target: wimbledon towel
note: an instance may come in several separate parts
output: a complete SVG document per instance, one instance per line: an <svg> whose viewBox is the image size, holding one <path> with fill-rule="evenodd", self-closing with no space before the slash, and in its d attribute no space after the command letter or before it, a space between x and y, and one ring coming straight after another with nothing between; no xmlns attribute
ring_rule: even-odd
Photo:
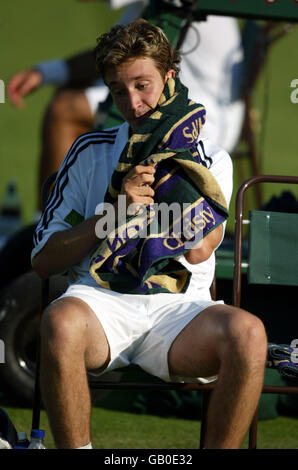
<svg viewBox="0 0 298 470"><path fill-rule="evenodd" d="M174 258L190 250L190 243L198 240L225 221L228 215L228 208L223 194L216 180L200 159L196 144L201 129L205 121L206 112L204 107L188 99L188 89L176 78L167 81L156 109L130 138L121 155L105 197L105 202L112 203L116 201L120 191L123 178L136 165L153 165L156 170L153 188L155 193L153 206L143 207L140 212L124 220L102 240L91 258L90 273L100 286L123 293L148 294L163 292L174 293L186 292L192 274Z"/></svg>

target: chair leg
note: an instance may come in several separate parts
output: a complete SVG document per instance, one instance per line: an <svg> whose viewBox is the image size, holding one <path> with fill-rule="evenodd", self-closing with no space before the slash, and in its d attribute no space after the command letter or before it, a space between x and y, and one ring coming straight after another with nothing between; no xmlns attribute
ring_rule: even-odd
<svg viewBox="0 0 298 470"><path fill-rule="evenodd" d="M40 412L42 404L40 385L40 335L39 333L37 338L36 353L36 370L34 394L33 404L32 425L32 429L39 429L40 423ZM41 305L40 318L49 301L49 279L47 279L42 282L42 292Z"/></svg>
<svg viewBox="0 0 298 470"><path fill-rule="evenodd" d="M258 408L257 408L253 417L249 431L249 449L256 449L257 445L257 436L258 418Z"/></svg>
<svg viewBox="0 0 298 470"><path fill-rule="evenodd" d="M208 390L202 392L202 415L201 422L200 443L200 449L203 449L205 444L206 433L207 429L207 417L208 409L210 398L212 391Z"/></svg>

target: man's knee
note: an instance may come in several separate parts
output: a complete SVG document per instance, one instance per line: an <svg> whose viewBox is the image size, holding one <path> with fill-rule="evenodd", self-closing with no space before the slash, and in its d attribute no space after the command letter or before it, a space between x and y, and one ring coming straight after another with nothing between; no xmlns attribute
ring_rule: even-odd
<svg viewBox="0 0 298 470"><path fill-rule="evenodd" d="M64 352L71 349L78 350L84 346L84 331L86 328L86 324L84 312L82 311L77 303L69 299L60 299L49 306L42 315L41 326L41 341L43 346L50 351L62 351Z"/></svg>
<svg viewBox="0 0 298 470"><path fill-rule="evenodd" d="M221 337L222 353L230 355L234 353L238 355L244 355L248 360L257 361L262 364L266 359L267 347L267 340L265 328L261 320L256 316L244 310L233 307L227 307L223 315L221 326Z"/></svg>

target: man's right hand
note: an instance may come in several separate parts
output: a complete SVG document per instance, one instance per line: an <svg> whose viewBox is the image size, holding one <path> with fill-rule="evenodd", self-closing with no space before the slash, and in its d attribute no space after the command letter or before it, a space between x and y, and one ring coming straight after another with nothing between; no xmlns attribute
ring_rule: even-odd
<svg viewBox="0 0 298 470"><path fill-rule="evenodd" d="M25 103L23 97L40 87L42 80L42 76L40 72L36 70L32 69L33 70L27 70L21 71L14 75L9 81L7 89L8 93L8 97L15 107L19 108L23 107Z"/></svg>
<svg viewBox="0 0 298 470"><path fill-rule="evenodd" d="M120 194L125 195L127 199L126 202L127 208L135 207L137 211L138 206L144 205L146 206L154 203L154 191L151 186L154 182L154 176L155 170L152 166L146 165L137 165L130 171L128 173L123 180L122 186Z"/></svg>

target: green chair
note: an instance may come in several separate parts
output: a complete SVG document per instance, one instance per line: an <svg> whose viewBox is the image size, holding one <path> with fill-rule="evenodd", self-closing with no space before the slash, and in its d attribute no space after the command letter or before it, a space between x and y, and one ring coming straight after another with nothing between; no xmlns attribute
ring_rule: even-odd
<svg viewBox="0 0 298 470"><path fill-rule="evenodd" d="M260 175L249 178L241 185L236 196L235 233L234 271L233 288L233 304L238 307L242 306L241 299L243 270L247 272L247 284L254 284L290 286L298 286L298 213L275 212L263 210L250 211L248 220L244 219L243 213L244 197L248 188L261 183L271 183L298 184L298 176L265 175ZM298 394L298 387L289 385L282 386L274 385L264 385L261 393L284 394ZM256 448L257 442L257 434L258 414L256 410L250 433L250 448ZM248 259L243 263L242 251L243 247L243 226L248 224L249 228L248 241ZM293 334L297 337L298 331L293 330Z"/></svg>

